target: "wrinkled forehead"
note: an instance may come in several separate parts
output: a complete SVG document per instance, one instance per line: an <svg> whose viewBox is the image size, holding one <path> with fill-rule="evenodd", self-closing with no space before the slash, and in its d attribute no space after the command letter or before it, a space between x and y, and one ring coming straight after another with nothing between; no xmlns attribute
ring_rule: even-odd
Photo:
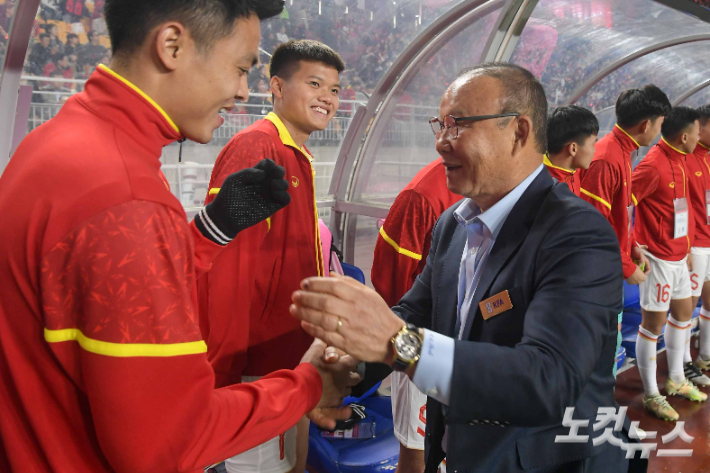
<svg viewBox="0 0 710 473"><path fill-rule="evenodd" d="M441 117L448 115L458 116L473 116L495 114L500 113L501 107L501 88L498 80L488 76L473 73L459 77L452 83L444 94L441 101L439 111Z"/></svg>

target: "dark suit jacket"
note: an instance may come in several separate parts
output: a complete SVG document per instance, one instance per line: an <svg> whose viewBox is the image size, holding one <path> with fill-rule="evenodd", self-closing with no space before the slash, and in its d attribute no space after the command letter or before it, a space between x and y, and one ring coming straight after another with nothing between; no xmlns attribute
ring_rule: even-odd
<svg viewBox="0 0 710 473"><path fill-rule="evenodd" d="M441 443L447 425L447 471L498 472L626 471L625 452L607 443L593 448L591 440L603 431L592 432L598 407L618 407L613 396L615 381L612 373L617 339L617 317L622 308L622 270L618 240L606 219L590 205L573 195L566 184L558 184L544 168L517 202L507 218L484 265L461 341L456 340L450 402L445 416L441 403L430 397L427 404L427 428L426 432L427 472L434 472L444 455ZM409 323L455 338L454 330L457 317L459 267L466 240L466 231L454 218L455 205L441 216L433 231L432 244L425 269L394 311ZM569 434L570 428L560 425L566 407L575 406L574 419L590 419L589 427L578 432L591 435L589 443L556 444L555 436ZM484 321L478 303L507 290L514 307Z"/></svg>

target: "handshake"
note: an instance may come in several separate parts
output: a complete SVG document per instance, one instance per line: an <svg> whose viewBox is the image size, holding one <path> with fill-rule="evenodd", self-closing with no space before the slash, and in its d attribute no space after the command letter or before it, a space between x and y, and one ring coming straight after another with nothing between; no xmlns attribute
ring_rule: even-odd
<svg viewBox="0 0 710 473"><path fill-rule="evenodd" d="M322 428L333 429L337 420L347 420L351 414L350 408L341 408L343 399L362 378L355 372L359 360L393 365L395 355L390 340L406 324L387 305L377 292L352 279L331 273L331 278L309 278L301 282L301 290L293 293L293 303L290 308L291 314L301 320L304 331L317 338L301 361L313 364L322 376L323 390L321 400L316 409L308 415L311 420Z"/></svg>

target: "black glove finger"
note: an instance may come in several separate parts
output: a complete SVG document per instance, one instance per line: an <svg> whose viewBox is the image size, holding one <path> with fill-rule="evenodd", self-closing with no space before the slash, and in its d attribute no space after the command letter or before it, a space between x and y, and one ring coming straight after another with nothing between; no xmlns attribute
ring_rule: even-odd
<svg viewBox="0 0 710 473"><path fill-rule="evenodd" d="M282 179L278 179L272 180L271 187L271 188L273 192L280 191L284 191L288 189L289 185L288 181L284 180L286 179L280 178Z"/></svg>
<svg viewBox="0 0 710 473"><path fill-rule="evenodd" d="M255 168L248 168L240 171L229 176L225 181L225 183L231 179L238 185L241 184L254 184L265 181L268 177L266 172L262 170Z"/></svg>
<svg viewBox="0 0 710 473"><path fill-rule="evenodd" d="M267 172L270 178L275 179L279 179L284 178L285 174L285 168L281 166L274 164L274 167L268 170Z"/></svg>
<svg viewBox="0 0 710 473"><path fill-rule="evenodd" d="M271 174L272 171L276 168L280 167L272 160L267 158L262 160L254 166L254 168L267 172L267 174Z"/></svg>
<svg viewBox="0 0 710 473"><path fill-rule="evenodd" d="M279 191L273 192L273 200L282 208L286 206L290 203L291 199L290 195L287 191L283 190Z"/></svg>

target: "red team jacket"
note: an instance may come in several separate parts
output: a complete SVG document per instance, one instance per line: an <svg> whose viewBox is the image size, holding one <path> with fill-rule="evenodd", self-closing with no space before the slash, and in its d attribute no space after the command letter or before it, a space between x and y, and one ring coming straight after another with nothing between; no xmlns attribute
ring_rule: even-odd
<svg viewBox="0 0 710 473"><path fill-rule="evenodd" d="M446 186L445 169L441 163L441 159L437 159L422 169L397 197L391 208L383 226L376 244L371 279L373 286L390 306L395 306L401 298L412 286L416 278L424 268L430 247L433 227L440 215L447 209L462 199L461 196L451 193Z"/></svg>
<svg viewBox="0 0 710 473"><path fill-rule="evenodd" d="M166 114L139 89L102 65L87 81L85 91L70 98L55 118L33 131L20 145L0 180L0 329L0 470L34 473L54 471L100 472L194 471L269 440L279 429L286 430L319 402L321 382L317 372L310 364L254 384L214 390L214 376L200 331L196 309L195 270L205 271L220 247L205 239L187 219L179 202L170 192L160 170L161 148L183 136Z"/></svg>
<svg viewBox="0 0 710 473"><path fill-rule="evenodd" d="M630 253L632 241L629 229L628 208L632 203L632 172L630 154L639 148L639 144L629 135L617 125L612 131L597 142L594 157L589 168L583 173L581 181L580 196L600 211L607 219L614 229L620 244L624 279L630 277L635 270L636 266L630 257Z"/></svg>
<svg viewBox="0 0 710 473"><path fill-rule="evenodd" d="M548 154L544 155L543 162L551 176L560 182L567 183L570 189L575 195L580 196L580 178L576 170L570 170L554 165L549 159Z"/></svg>
<svg viewBox="0 0 710 473"><path fill-rule="evenodd" d="M686 156L685 162L688 173L689 188L689 192L692 208L692 213L695 223L695 239L692 246L706 248L710 247L710 226L707 222L706 197L706 190L710 190L710 164L708 161L709 148L699 142L693 153Z"/></svg>
<svg viewBox="0 0 710 473"><path fill-rule="evenodd" d="M312 159L307 149L300 150L277 115L271 112L265 119L259 121L235 135L217 159L212 175L207 203L213 199L227 176L241 169L253 166L267 157L286 169L286 177L290 184L291 203L268 220L239 233L231 245L216 258L212 270L199 279L201 315L207 315L209 358L214 368L218 387L240 382L242 376L262 376L279 369L294 368L312 343L312 338L303 331L298 320L292 317L288 309L292 301L292 293L300 287L300 282L307 277L323 275L323 261L318 226Z"/></svg>
<svg viewBox="0 0 710 473"><path fill-rule="evenodd" d="M648 246L648 251L657 258L668 261L680 261L690 252L694 234L693 215L688 189L688 172L685 164L686 156L662 139L658 145L654 146L633 171L633 181L634 197L637 203L634 236L639 244ZM688 236L674 239L674 199L683 197L688 200L689 210Z"/></svg>

